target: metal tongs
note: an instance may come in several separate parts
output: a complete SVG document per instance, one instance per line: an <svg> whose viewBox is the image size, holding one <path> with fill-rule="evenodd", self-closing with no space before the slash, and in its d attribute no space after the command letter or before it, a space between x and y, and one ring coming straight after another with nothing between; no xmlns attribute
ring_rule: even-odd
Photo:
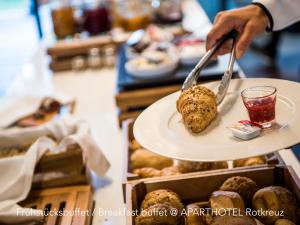
<svg viewBox="0 0 300 225"><path fill-rule="evenodd" d="M184 82L182 87L182 91L186 90L187 89L196 84L198 79L200 75L201 70L205 67L211 58L220 48L226 41L232 38L233 42L228 67L223 76L216 95L216 100L218 105L221 103L225 96L232 76L234 63L235 61L235 46L237 34L237 30L233 30L223 37L216 43L214 47L209 50L201 59L195 67L189 74Z"/></svg>

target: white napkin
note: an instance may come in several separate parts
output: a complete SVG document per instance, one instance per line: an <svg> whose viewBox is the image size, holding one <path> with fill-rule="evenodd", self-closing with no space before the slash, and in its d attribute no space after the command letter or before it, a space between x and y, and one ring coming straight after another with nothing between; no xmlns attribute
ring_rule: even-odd
<svg viewBox="0 0 300 225"><path fill-rule="evenodd" d="M31 96L13 97L7 98L7 101L1 102L0 107L0 128L5 128L19 119L23 117L31 114L37 111L42 101L45 97L51 97L55 99L61 103L62 104L66 104L74 101L74 99L70 97L66 96L62 94L57 94L53 96Z"/></svg>
<svg viewBox="0 0 300 225"><path fill-rule="evenodd" d="M35 166L43 154L48 150L56 152L64 151L69 144L77 143L83 149L83 157L86 164L92 170L99 176L104 176L110 165L90 133L88 125L83 121L79 121L70 116L64 116L61 120L53 121L42 126L31 128L25 128L21 129L17 128L0 131L0 147L9 146L13 146L17 144L22 144L36 140L24 156L20 156L0 159L0 169L1 173L0 180L0 223L6 223L11 224L23 222L21 224L34 220L40 220L42 217L41 211L22 208L16 204L25 199L30 189ZM50 139L46 137L37 137L51 135L60 141L58 145ZM25 213L30 211L30 216Z"/></svg>

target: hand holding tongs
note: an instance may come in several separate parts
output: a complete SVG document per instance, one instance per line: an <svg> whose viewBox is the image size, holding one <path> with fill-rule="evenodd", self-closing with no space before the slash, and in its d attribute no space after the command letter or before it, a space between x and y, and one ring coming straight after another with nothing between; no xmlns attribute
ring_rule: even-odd
<svg viewBox="0 0 300 225"><path fill-rule="evenodd" d="M237 34L237 30L233 30L223 37L216 43L214 47L209 50L201 59L195 67L189 74L184 82L182 87L182 91L183 91L196 84L198 79L200 75L201 70L205 67L211 58L220 48L226 41L232 38L233 39L233 43L229 62L228 67L224 74L222 78L222 80L218 88L218 92L216 95L217 104L221 103L225 96L232 76L234 63L235 61L235 46Z"/></svg>

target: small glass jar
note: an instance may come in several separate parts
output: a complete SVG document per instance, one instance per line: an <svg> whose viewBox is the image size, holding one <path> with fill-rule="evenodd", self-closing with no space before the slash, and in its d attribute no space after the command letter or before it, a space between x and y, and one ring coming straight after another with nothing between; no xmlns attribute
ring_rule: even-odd
<svg viewBox="0 0 300 225"><path fill-rule="evenodd" d="M71 64L72 70L78 72L76 71L81 71L85 69L86 67L86 61L84 57L82 56L76 56L72 58Z"/></svg>
<svg viewBox="0 0 300 225"><path fill-rule="evenodd" d="M113 67L115 64L115 59L116 61L115 54L115 47L113 46L105 46L103 49L103 64L108 67Z"/></svg>
<svg viewBox="0 0 300 225"><path fill-rule="evenodd" d="M147 27L150 24L152 11L151 2L148 0L132 0L128 1L120 0L115 0L114 3L113 7L114 13L114 22L115 26L120 27L127 31L133 31Z"/></svg>
<svg viewBox="0 0 300 225"><path fill-rule="evenodd" d="M96 69L101 67L101 60L100 49L98 48L93 48L89 50L88 57L88 64L89 68Z"/></svg>
<svg viewBox="0 0 300 225"><path fill-rule="evenodd" d="M83 21L84 19L83 25L84 29L92 35L93 35L108 31L111 29L110 12L108 7L106 3L103 1L99 2L101 3L89 3L84 5L83 10Z"/></svg>
<svg viewBox="0 0 300 225"><path fill-rule="evenodd" d="M53 26L54 31L57 38L65 38L65 37L73 35L76 31L76 26L74 16L74 9L68 2L64 2L64 3L57 4L51 11Z"/></svg>

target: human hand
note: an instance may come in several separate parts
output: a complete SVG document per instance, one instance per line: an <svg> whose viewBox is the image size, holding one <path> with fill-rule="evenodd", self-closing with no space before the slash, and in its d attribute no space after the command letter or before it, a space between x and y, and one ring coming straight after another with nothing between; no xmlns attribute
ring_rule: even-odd
<svg viewBox="0 0 300 225"><path fill-rule="evenodd" d="M228 33L233 29L238 30L238 39L236 45L236 57L239 58L243 55L249 46L254 37L261 33L265 31L268 25L269 20L262 9L258 6L254 5L250 5L245 7L238 9L227 11L223 11L217 14L212 28L207 37L206 48L208 50L214 46L219 39L223 36ZM232 44L232 40L226 42L218 51L214 56L226 54L231 51Z"/></svg>

